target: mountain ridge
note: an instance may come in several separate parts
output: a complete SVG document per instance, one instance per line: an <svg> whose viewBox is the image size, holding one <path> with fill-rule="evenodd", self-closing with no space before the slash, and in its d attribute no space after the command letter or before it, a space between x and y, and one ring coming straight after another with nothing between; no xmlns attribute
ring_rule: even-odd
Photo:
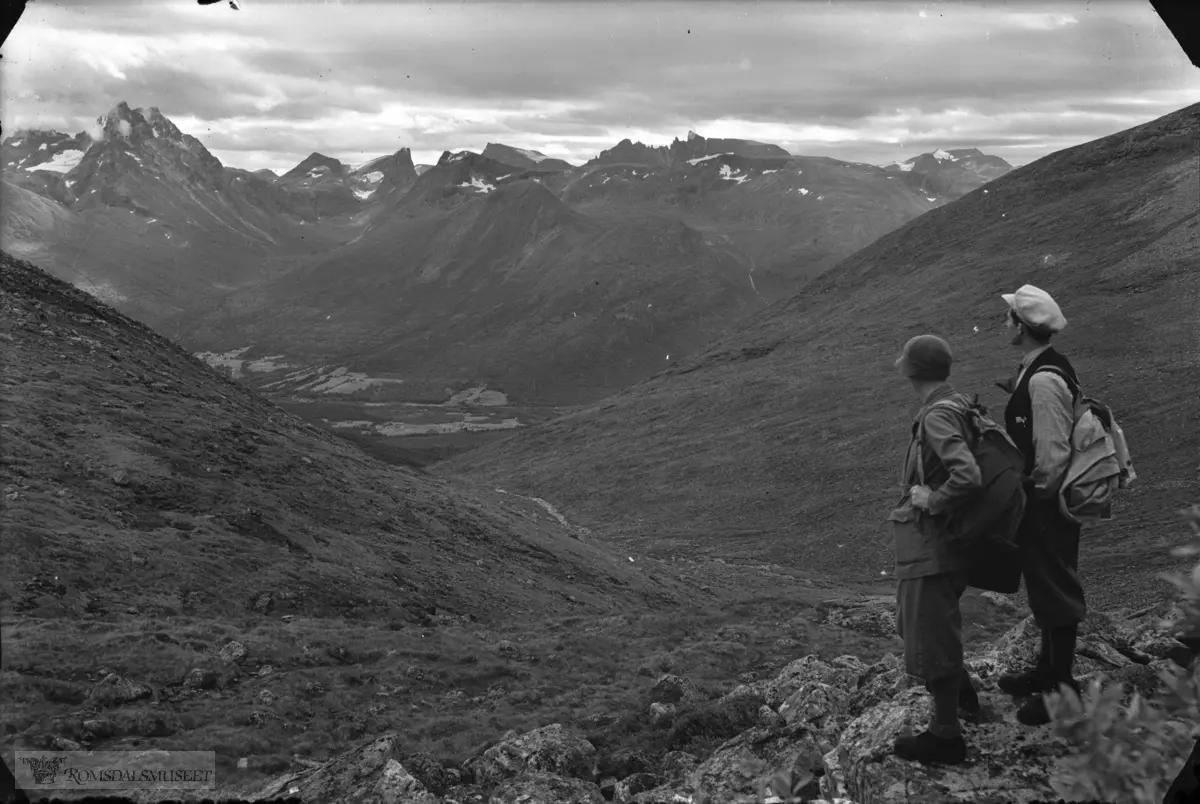
<svg viewBox="0 0 1200 804"><path fill-rule="evenodd" d="M606 163L548 171L555 164L492 142L491 152L509 163L469 151L447 152L419 176L408 148L353 168L316 150L280 176L224 166L200 141L180 131L157 107L133 109L123 101L97 120L106 137L90 145L76 166L64 174L16 172L57 186L55 193L25 187L57 199L64 211L29 202L7 219L20 226L19 248L59 274L88 287L200 352L281 355L291 364L367 370L395 379L408 372L412 383L391 383L391 392L418 394L486 385L517 400L586 402L612 392L698 347L749 311L793 292L851 251L929 209L930 201L880 169L822 158L794 157L776 146L744 140L706 139L692 132L660 153L668 168ZM449 331L446 321L428 322L456 355L438 354L430 337L389 322L385 329L400 339L388 346L380 341L381 328L345 323L353 310L380 322L382 299L347 300L335 282L328 292L304 297L304 284L334 274L347 278L346 287L405 287L417 321L457 292L482 304L484 287L497 299L475 313L488 319L491 334ZM473 207L474 200L499 192L497 199L516 205L509 220L488 211L483 218L513 228L508 236L474 228L473 220L498 202ZM514 289L541 271L551 292L527 301ZM274 291L299 307L299 316L279 316L262 306ZM570 368L572 351L582 359L612 351L593 372ZM560 353L539 372L537 343ZM498 192L514 182L535 182L545 191ZM656 263L662 266L639 277L608 273ZM317 339L336 319L346 332ZM691 281L687 259L694 259L702 279ZM518 320L518 311L544 323L533 327ZM450 237L469 232L474 239L455 245ZM547 333L557 325L571 334L553 339ZM355 266L352 272L330 270L336 261ZM719 286L728 290L724 304L713 295ZM539 230L540 215L559 224ZM541 210L529 223L521 216L534 207ZM263 313L261 321L243 314L251 308ZM502 270L501 284L487 270Z"/></svg>

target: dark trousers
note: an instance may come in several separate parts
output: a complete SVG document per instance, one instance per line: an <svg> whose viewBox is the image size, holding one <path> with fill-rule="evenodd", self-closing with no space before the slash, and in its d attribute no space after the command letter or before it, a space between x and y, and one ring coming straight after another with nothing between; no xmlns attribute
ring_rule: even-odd
<svg viewBox="0 0 1200 804"><path fill-rule="evenodd" d="M963 673L963 652L962 623L959 601L967 585L967 573L963 571L899 580L897 588L897 632L904 642L906 672L929 682Z"/></svg>
<svg viewBox="0 0 1200 804"><path fill-rule="evenodd" d="M1029 500L1018 535L1021 557L1021 566L1031 611L1038 626L1045 629L1075 626L1087 616L1085 598L1078 570L1078 561L1081 526L1065 518L1058 509L1056 500L1048 501Z"/></svg>

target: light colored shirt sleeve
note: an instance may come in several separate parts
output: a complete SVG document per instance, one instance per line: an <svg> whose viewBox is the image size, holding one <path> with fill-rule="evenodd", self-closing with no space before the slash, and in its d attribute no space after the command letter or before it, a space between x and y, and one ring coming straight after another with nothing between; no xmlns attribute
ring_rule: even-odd
<svg viewBox="0 0 1200 804"><path fill-rule="evenodd" d="M1052 372L1044 371L1037 373L1030 378L1029 389L1032 406L1032 427L1034 458L1032 477L1034 484L1034 496L1039 499L1052 499L1057 496L1071 457L1071 438L1074 422L1074 406L1070 391L1063 378Z"/></svg>

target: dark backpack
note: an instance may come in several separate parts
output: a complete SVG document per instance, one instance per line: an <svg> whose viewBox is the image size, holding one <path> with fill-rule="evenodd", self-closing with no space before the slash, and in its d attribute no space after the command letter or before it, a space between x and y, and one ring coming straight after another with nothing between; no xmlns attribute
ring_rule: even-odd
<svg viewBox="0 0 1200 804"><path fill-rule="evenodd" d="M917 435L919 449L923 450L924 418L934 407L949 407L965 419L971 439L970 448L981 472L981 488L971 499L958 506L948 514L947 528L956 540L962 540L972 564L968 584L978 588L1010 594L1019 588L1020 571L1017 555L1017 534L1026 505L1026 494L1023 479L1025 458L1005 430L991 420L976 398L969 406L947 399L937 401L922 413ZM923 457L918 457L919 480L924 485Z"/></svg>

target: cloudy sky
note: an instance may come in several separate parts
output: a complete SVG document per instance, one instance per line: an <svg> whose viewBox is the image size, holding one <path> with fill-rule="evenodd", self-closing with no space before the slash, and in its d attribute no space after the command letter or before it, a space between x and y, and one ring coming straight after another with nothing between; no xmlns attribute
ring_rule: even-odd
<svg viewBox="0 0 1200 804"><path fill-rule="evenodd" d="M1020 165L1058 149L1109 134L1200 101L1200 69L1194 68L1145 0L959 2L748 0L724 2L451 2L391 3L242 0L242 11L185 0L106 0L94 3L33 1L3 47L3 124L7 132L32 127L78 132L122 99L135 107L157 106L183 130L198 137L228 166L285 170L315 150L353 164L408 146L417 163L434 163L443 150L480 150L492 140L580 163L624 138L658 145L694 130L708 137L737 137L777 143L794 153L880 163L940 148L977 147Z"/></svg>

